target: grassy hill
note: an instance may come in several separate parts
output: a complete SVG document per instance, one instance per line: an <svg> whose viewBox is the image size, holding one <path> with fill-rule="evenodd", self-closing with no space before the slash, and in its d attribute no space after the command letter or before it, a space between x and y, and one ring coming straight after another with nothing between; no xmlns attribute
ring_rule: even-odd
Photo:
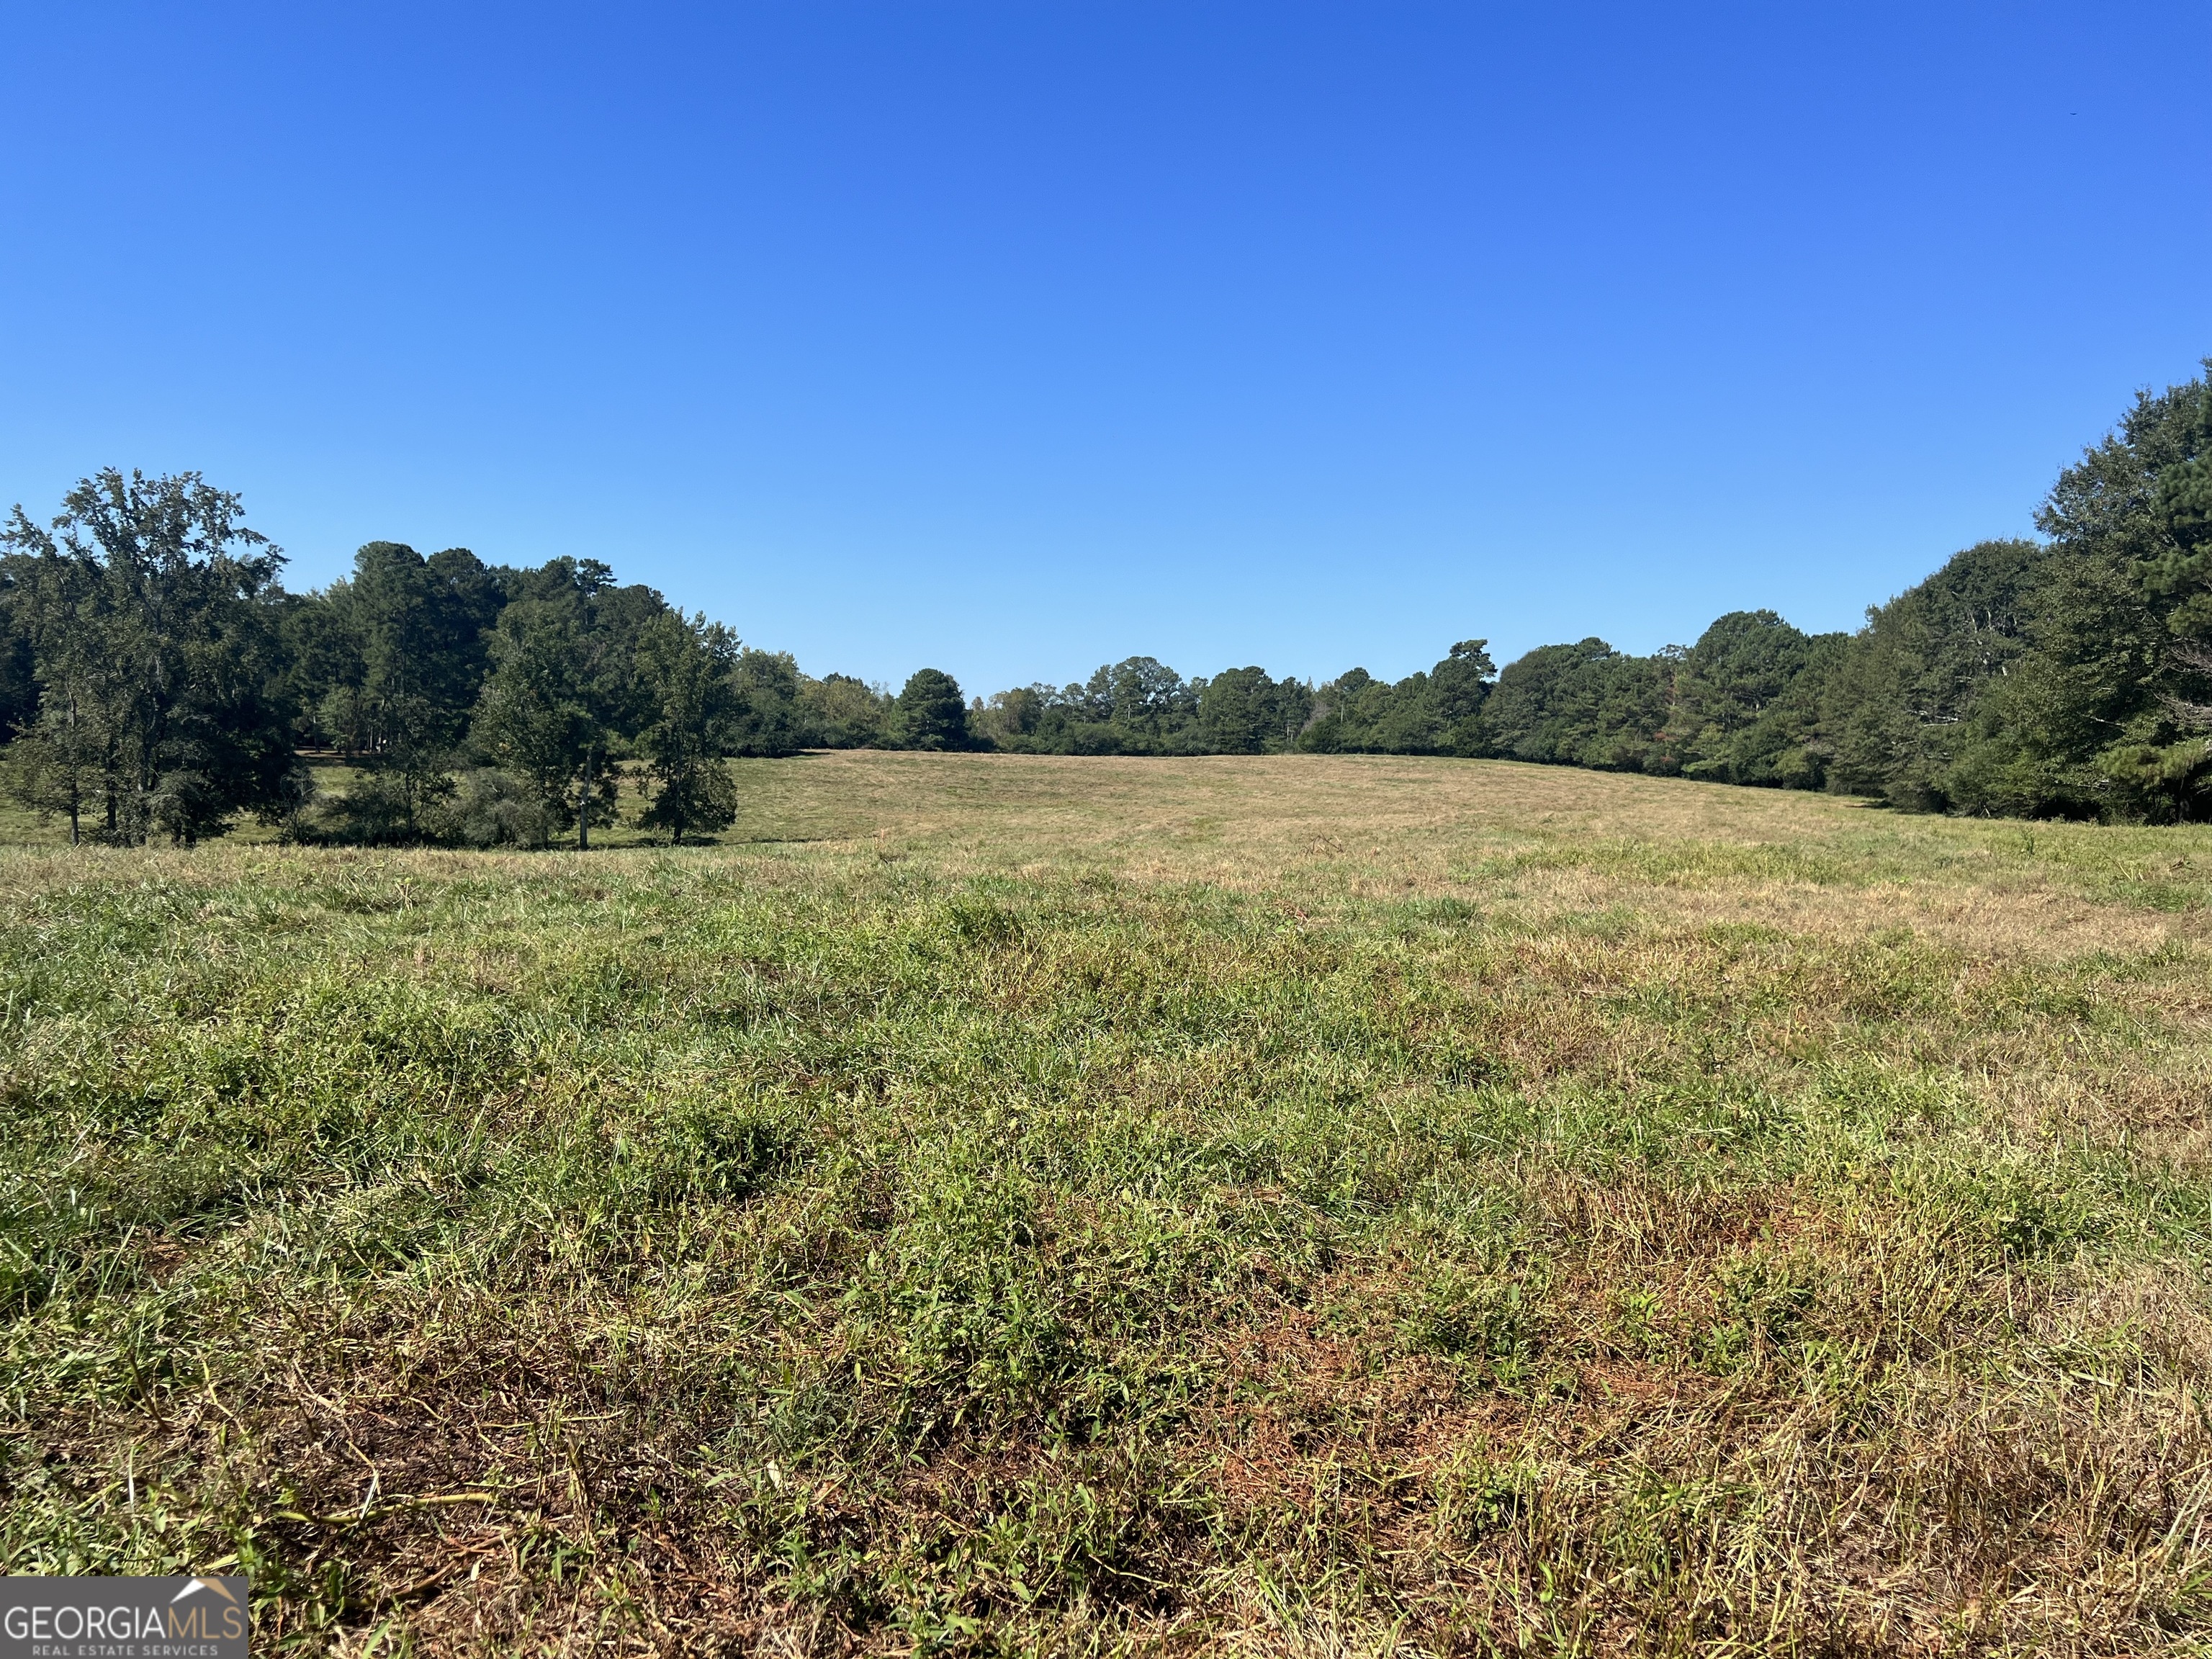
<svg viewBox="0 0 2212 1659"><path fill-rule="evenodd" d="M719 848L512 855L307 852L243 843L179 852L0 852L0 1571L251 1571L265 1652L1235 1650L1282 1653L2146 1651L2212 1630L2212 1450L2204 1398L2212 1210L2212 833L1901 818L1832 799L1495 763L1324 757L1178 762L845 754L741 765L746 816Z"/></svg>

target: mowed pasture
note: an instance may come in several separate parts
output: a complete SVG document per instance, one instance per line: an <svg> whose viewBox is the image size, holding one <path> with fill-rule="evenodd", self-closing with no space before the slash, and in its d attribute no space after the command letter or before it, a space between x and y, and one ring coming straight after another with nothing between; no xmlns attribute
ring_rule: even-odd
<svg viewBox="0 0 2212 1659"><path fill-rule="evenodd" d="M1351 757L1139 761L848 753L739 765L745 817L720 847L538 854L350 853L238 843L143 852L0 850L0 1570L19 1572L250 1571L263 1652L2133 1653L2195 1648L2211 1629L2212 832L1906 818L1837 799L1499 763Z"/></svg>

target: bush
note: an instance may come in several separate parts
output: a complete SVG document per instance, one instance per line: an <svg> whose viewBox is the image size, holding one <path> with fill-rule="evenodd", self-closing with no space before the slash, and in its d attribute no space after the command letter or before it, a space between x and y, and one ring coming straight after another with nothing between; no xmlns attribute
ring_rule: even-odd
<svg viewBox="0 0 2212 1659"><path fill-rule="evenodd" d="M425 810L422 822L426 835L433 840L477 848L501 846L544 847L556 826L544 802L510 773L484 767L463 773L456 789Z"/></svg>
<svg viewBox="0 0 2212 1659"><path fill-rule="evenodd" d="M318 842L372 846L406 845L423 839L423 832L416 822L401 779L373 771L358 776L343 795L319 801L303 818L295 831L299 839Z"/></svg>

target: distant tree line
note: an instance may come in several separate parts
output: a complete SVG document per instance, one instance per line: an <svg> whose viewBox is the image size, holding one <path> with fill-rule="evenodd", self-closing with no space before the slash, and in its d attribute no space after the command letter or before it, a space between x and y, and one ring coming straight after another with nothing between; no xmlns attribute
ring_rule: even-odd
<svg viewBox="0 0 2212 1659"><path fill-rule="evenodd" d="M1389 684L1357 668L1314 686L1247 667L1189 682L1149 657L1100 668L1086 684L1002 692L973 708L977 738L1000 748L1070 753L1373 752L1488 757L1875 797L1909 811L2166 822L2212 814L2212 398L2203 378L2137 400L2112 434L2063 473L2037 515L2045 539L1987 541L1961 551L1927 580L1870 611L1858 632L1806 635L1769 610L1721 617L1692 644L1637 657L1595 638L1535 648L1493 675L1485 641L1463 641L1427 672Z"/></svg>
<svg viewBox="0 0 2212 1659"><path fill-rule="evenodd" d="M16 508L0 540L0 773L15 799L68 823L73 840L194 842L252 814L301 840L537 845L611 823L625 788L672 842L727 827L738 806L726 758L857 746L1115 756L1352 752L1489 757L1879 797L1910 811L2174 821L2212 815L2212 398L2203 378L2137 400L2114 432L2062 474L2037 517L2045 539L1983 542L1881 607L1856 634L1804 635L1769 610L1724 615L1692 644L1637 657L1595 638L1536 648L1497 672L1482 639L1458 642L1431 670L1388 683L1356 668L1318 684L1246 666L1189 680L1149 656L1101 667L1084 684L1028 686L970 701L948 674L924 668L898 692L840 673L817 678L586 558L522 568L380 541L360 548L351 575L307 594L282 587L283 554L245 524L240 499L190 474L151 478L109 470L78 483L45 525ZM308 762L319 755L354 769L345 789L319 796Z"/></svg>
<svg viewBox="0 0 2212 1659"><path fill-rule="evenodd" d="M240 499L191 474L153 478L110 470L80 483L44 526L16 507L0 542L0 770L15 799L68 823L71 837L133 845L156 835L189 843L251 814L301 839L380 843L538 844L611 823L623 787L643 796L643 820L676 840L727 826L737 805L726 757L904 741L899 700L850 676L805 677L788 655L745 648L725 626L673 608L651 587L619 585L605 563L562 557L531 569L486 564L464 548L428 555L391 541L361 547L351 575L313 593L288 593L278 582L283 556L244 523ZM349 764L355 775L344 790L318 799L308 763L318 757Z"/></svg>

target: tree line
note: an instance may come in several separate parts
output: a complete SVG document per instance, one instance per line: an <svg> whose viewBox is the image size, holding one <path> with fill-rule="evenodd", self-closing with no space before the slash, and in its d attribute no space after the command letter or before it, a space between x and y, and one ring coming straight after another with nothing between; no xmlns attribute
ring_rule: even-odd
<svg viewBox="0 0 2212 1659"><path fill-rule="evenodd" d="M737 805L727 757L902 740L899 700L850 676L805 677L788 655L745 648L726 626L673 608L651 587L619 584L604 562L562 557L530 569L486 564L465 548L423 555L398 542L362 546L349 576L307 594L281 586L282 553L245 524L240 499L192 474L154 477L110 470L81 482L43 526L16 507L0 543L0 770L15 799L68 823L71 838L135 845L157 835L190 843L252 815L298 839L374 843L536 844L611 823L625 786L643 797L643 821L676 840L727 826ZM354 779L342 792L319 797L310 762L319 757L350 764Z"/></svg>
<svg viewBox="0 0 2212 1659"><path fill-rule="evenodd" d="M1596 638L1537 647L1493 674L1484 640L1463 641L1427 672L1391 684L1357 668L1314 686L1246 668L1192 682L1146 657L1102 668L1085 684L1003 692L976 708L974 727L994 746L1077 753L1254 752L1285 750L1487 757L1869 796L1911 811L2166 822L2212 817L2212 398L2203 376L2160 394L2141 393L2114 430L2061 474L2035 519L2043 538L1989 540L1962 550L1923 581L1871 611L1857 632L1807 635L1765 609L1722 616L1693 644L1635 656Z"/></svg>
<svg viewBox="0 0 2212 1659"><path fill-rule="evenodd" d="M245 524L240 499L191 474L152 478L109 471L82 482L43 526L16 508L0 543L0 769L16 799L69 823L72 839L197 841L251 813L306 841L538 844L611 823L625 788L672 842L728 826L737 806L726 758L848 746L1130 756L1352 751L1489 757L1877 797L1905 810L2170 822L2212 813L2212 395L2203 378L2136 399L2116 429L2062 473L2036 518L2043 538L1982 542L1869 614L1857 632L1805 635L1768 610L1724 615L1692 643L1638 657L1595 638L1538 647L1497 671L1481 638L1455 643L1430 670L1390 683L1356 668L1318 684L1246 666L1193 679L1147 656L1102 666L1083 684L1027 686L970 700L947 673L924 668L898 691L836 672L820 678L585 558L519 568L385 541L362 547L350 576L306 594L282 587L283 554ZM319 797L308 762L318 754L352 765L344 791Z"/></svg>

